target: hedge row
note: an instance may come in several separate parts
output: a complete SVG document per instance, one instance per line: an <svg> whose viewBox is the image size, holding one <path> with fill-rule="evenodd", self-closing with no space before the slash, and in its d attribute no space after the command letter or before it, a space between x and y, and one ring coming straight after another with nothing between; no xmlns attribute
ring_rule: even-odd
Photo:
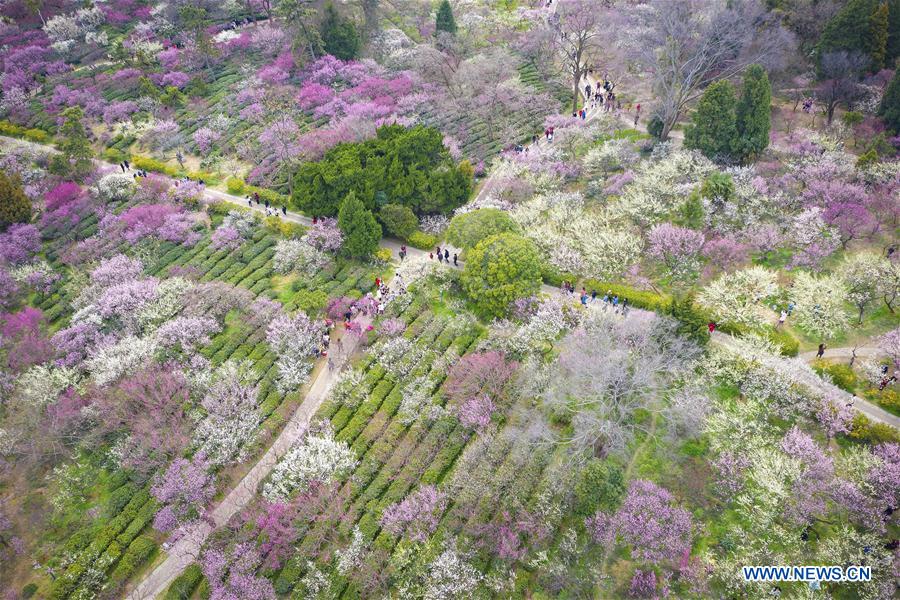
<svg viewBox="0 0 900 600"><path fill-rule="evenodd" d="M599 296L608 293L621 299L626 298L631 306L659 313L668 314L689 325L692 329L703 328L706 324L715 320L712 315L694 303L690 303L686 308L683 304L679 307L671 296L644 290L639 290L625 285L589 279L583 281L583 285L588 291L596 290ZM796 356L799 351L799 341L786 331L776 329L769 324L756 329L730 324L717 324L717 330L735 335L741 335L755 331L763 335L779 347L784 356Z"/></svg>
<svg viewBox="0 0 900 600"><path fill-rule="evenodd" d="M53 138L51 134L43 130L35 128L26 128L13 124L6 120L0 120L0 135L24 139L41 144L48 144L53 142Z"/></svg>

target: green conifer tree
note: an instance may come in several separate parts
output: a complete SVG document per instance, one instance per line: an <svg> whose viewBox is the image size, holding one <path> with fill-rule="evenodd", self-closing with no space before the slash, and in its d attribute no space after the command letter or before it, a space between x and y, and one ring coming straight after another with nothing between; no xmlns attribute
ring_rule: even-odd
<svg viewBox="0 0 900 600"><path fill-rule="evenodd" d="M457 31L457 27L451 6L448 0L442 0L437 10L435 28L435 34L443 31L454 35Z"/></svg>
<svg viewBox="0 0 900 600"><path fill-rule="evenodd" d="M896 134L900 134L900 68L894 74L881 101L879 109L879 114L882 118L887 128Z"/></svg>
<svg viewBox="0 0 900 600"><path fill-rule="evenodd" d="M350 256L356 258L362 258L370 256L377 249L382 233L381 227L372 212L365 208L364 204L356 197L355 193L351 191L342 202L338 214L338 226L344 236L343 250Z"/></svg>
<svg viewBox="0 0 900 600"><path fill-rule="evenodd" d="M735 110L737 131L733 151L735 157L742 161L757 157L769 145L769 135L771 123L771 86L766 72L760 65L754 64L747 69L744 76L742 93Z"/></svg>
<svg viewBox="0 0 900 600"><path fill-rule="evenodd" d="M687 148L697 149L710 158L722 159L730 157L737 130L735 112L736 102L733 85L725 79L713 83L706 89L697 106L692 119L692 125L686 130L684 143Z"/></svg>
<svg viewBox="0 0 900 600"><path fill-rule="evenodd" d="M887 56L887 52L889 19L889 8L885 1L876 6L870 18L871 35L870 46L870 54L872 61L872 70L878 70L884 68Z"/></svg>
<svg viewBox="0 0 900 600"><path fill-rule="evenodd" d="M320 27L320 31L326 52L342 60L350 60L357 57L361 44L359 35L353 23L340 15L331 3L325 6L325 15Z"/></svg>

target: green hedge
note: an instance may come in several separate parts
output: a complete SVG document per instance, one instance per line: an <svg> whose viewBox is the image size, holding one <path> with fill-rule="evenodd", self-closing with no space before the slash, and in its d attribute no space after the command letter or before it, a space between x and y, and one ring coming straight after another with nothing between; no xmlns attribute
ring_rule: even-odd
<svg viewBox="0 0 900 600"><path fill-rule="evenodd" d="M16 125L3 119L0 123L0 135L26 139L37 143L46 144L50 143L54 140L49 133L40 129L33 128L29 129Z"/></svg>
<svg viewBox="0 0 900 600"><path fill-rule="evenodd" d="M852 368L846 364L829 363L822 360L817 360L812 363L812 368L821 375L825 374L829 375L834 384L838 387L848 392L854 393L857 383L857 377Z"/></svg>
<svg viewBox="0 0 900 600"><path fill-rule="evenodd" d="M150 157L139 155L132 155L130 162L134 168L155 172L163 173L171 177L176 177L180 176L184 173L180 168L172 166Z"/></svg>
<svg viewBox="0 0 900 600"><path fill-rule="evenodd" d="M862 413L857 412L852 421L850 426L849 437L857 441L873 445L877 445L883 443L895 443L900 442L900 435L897 430L889 425L882 423L874 423Z"/></svg>
<svg viewBox="0 0 900 600"><path fill-rule="evenodd" d="M135 573L137 569L147 562L156 552L158 548L155 542L149 536L138 536L130 545L114 570L111 578L115 581L125 581Z"/></svg>
<svg viewBox="0 0 900 600"><path fill-rule="evenodd" d="M192 596L194 592L200 584L204 577L200 566L196 564L191 564L185 571L174 580L165 593L164 600L186 600Z"/></svg>
<svg viewBox="0 0 900 600"><path fill-rule="evenodd" d="M429 250L435 247L437 243L437 237L433 235L420 231L416 231L410 235L407 241L409 245L421 250Z"/></svg>

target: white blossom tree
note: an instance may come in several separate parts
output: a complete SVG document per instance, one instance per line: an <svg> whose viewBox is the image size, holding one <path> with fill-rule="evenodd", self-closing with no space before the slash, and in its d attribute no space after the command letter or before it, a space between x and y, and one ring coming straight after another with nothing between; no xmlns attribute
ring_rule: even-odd
<svg viewBox="0 0 900 600"><path fill-rule="evenodd" d="M794 316L799 328L820 339L830 339L845 330L849 322L849 317L845 308L848 301L847 288L841 278L831 275L816 277L802 270L795 278L790 296L795 303Z"/></svg>
<svg viewBox="0 0 900 600"><path fill-rule="evenodd" d="M736 272L724 274L703 288L697 296L697 301L712 310L720 322L754 326L762 324L765 313L761 309L761 301L779 291L775 273L763 267L754 266Z"/></svg>
<svg viewBox="0 0 900 600"><path fill-rule="evenodd" d="M263 496L271 502L285 502L295 491L304 489L313 482L327 482L352 470L357 463L356 455L345 442L336 441L330 428L326 428L318 434L308 435L297 445L293 447L275 467L269 480L263 487Z"/></svg>
<svg viewBox="0 0 900 600"><path fill-rule="evenodd" d="M840 266L838 270L839 275L846 286L849 300L858 310L858 316L857 323L861 325L865 311L884 295L885 284L889 279L890 265L888 260L882 256L870 251L865 251L847 257Z"/></svg>
<svg viewBox="0 0 900 600"><path fill-rule="evenodd" d="M292 317L280 315L273 319L267 330L267 341L279 357L276 362L278 369L278 389L284 393L295 389L307 380L312 369L311 359L320 345L325 323L312 321L305 313L299 311Z"/></svg>

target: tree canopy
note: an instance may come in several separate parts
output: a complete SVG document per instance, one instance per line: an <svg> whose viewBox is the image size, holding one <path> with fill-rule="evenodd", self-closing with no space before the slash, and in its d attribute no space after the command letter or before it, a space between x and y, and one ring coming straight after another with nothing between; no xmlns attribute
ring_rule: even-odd
<svg viewBox="0 0 900 600"><path fill-rule="evenodd" d="M540 289L542 264L537 248L531 240L512 233L501 233L482 240L469 251L461 280L462 288L479 309L489 316L500 316L508 312L511 302L536 292Z"/></svg>
<svg viewBox="0 0 900 600"><path fill-rule="evenodd" d="M817 48L819 58L829 53L841 51L862 53L870 59L870 70L876 70L891 65L900 54L900 0L851 0L826 23Z"/></svg>
<svg viewBox="0 0 900 600"><path fill-rule="evenodd" d="M341 201L352 191L368 210L375 210L389 203L407 206L417 214L447 212L463 204L469 197L473 170L466 161L456 165L442 142L442 135L438 130L420 125L408 128L398 125L385 125L378 129L376 137L362 142L342 143L331 149L320 161L304 163L298 170L292 202L296 207L311 215L322 216L335 216Z"/></svg>
<svg viewBox="0 0 900 600"><path fill-rule="evenodd" d="M882 118L887 128L896 133L900 133L900 69L894 74L882 99L879 109L879 114Z"/></svg>
<svg viewBox="0 0 900 600"><path fill-rule="evenodd" d="M343 249L345 253L354 258L363 258L372 254L378 246L382 233L381 228L371 211L367 210L361 201L356 196L352 190L342 202L338 214L338 226L344 237Z"/></svg>
<svg viewBox="0 0 900 600"><path fill-rule="evenodd" d="M24 223L29 221L31 216L31 202L24 192L21 181L17 175L9 175L0 169L0 231L4 231L11 225L15 223Z"/></svg>
<svg viewBox="0 0 900 600"><path fill-rule="evenodd" d="M744 74L742 94L736 107L736 119L737 135L733 144L733 152L736 158L742 161L759 155L769 145L769 133L771 125L771 87L768 76L764 68L759 65L751 65Z"/></svg>
<svg viewBox="0 0 900 600"><path fill-rule="evenodd" d="M435 33L444 32L451 34L455 34L457 30L457 27L452 10L448 0L442 0L439 6L436 14L435 29Z"/></svg>
<svg viewBox="0 0 900 600"><path fill-rule="evenodd" d="M447 240L452 244L464 250L474 247L477 243L486 238L496 234L508 232L519 233L519 226L506 211L493 208L483 208L454 216L447 231Z"/></svg>
<svg viewBox="0 0 900 600"><path fill-rule="evenodd" d="M731 156L731 147L737 132L735 112L736 102L733 85L729 81L723 80L714 83L707 88L699 102L693 116L691 126L686 130L684 142L686 147L700 150L705 155L711 158L719 158Z"/></svg>
<svg viewBox="0 0 900 600"><path fill-rule="evenodd" d="M357 30L352 21L340 15L330 2L324 9L324 17L320 29L325 51L337 58L344 60L354 59L358 55L361 43Z"/></svg>

